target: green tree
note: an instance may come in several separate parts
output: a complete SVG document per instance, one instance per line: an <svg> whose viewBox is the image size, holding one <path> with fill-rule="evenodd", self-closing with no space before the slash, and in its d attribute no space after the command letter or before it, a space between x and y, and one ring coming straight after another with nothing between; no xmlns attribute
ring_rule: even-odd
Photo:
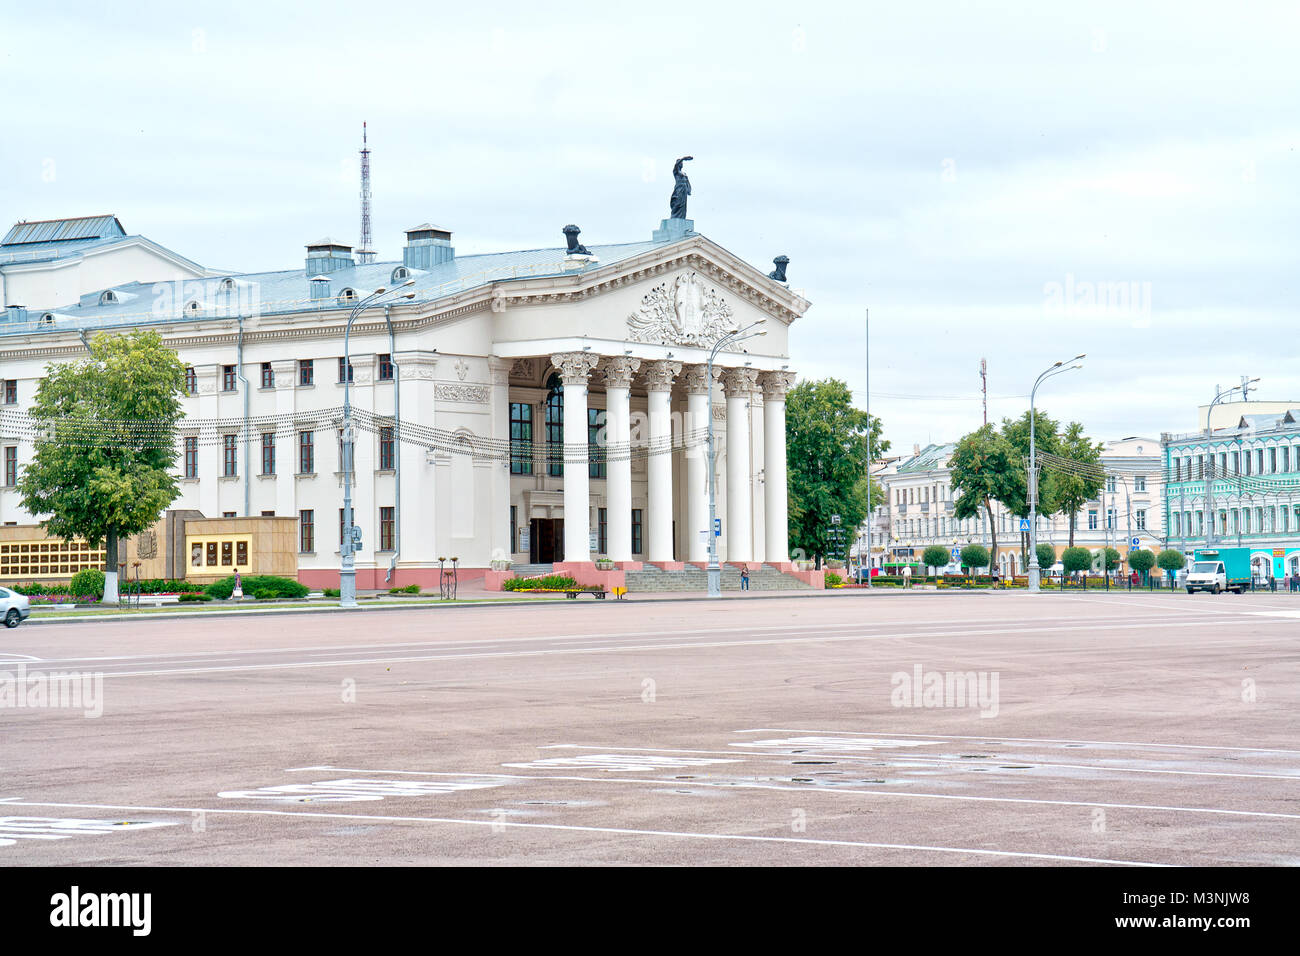
<svg viewBox="0 0 1300 956"><path fill-rule="evenodd" d="M960 549L960 560L962 567L973 570L990 566L990 553L988 549L979 544L971 544Z"/></svg>
<svg viewBox="0 0 1300 956"><path fill-rule="evenodd" d="M1056 454L1079 463L1083 468L1067 471L1053 468L1051 485L1053 513L1062 513L1067 516L1069 529L1068 546L1074 547L1077 515L1087 502L1098 498L1102 491L1104 483L1104 474L1100 457L1103 445L1094 442L1084 434L1082 424L1071 422L1059 440Z"/></svg>
<svg viewBox="0 0 1300 956"><path fill-rule="evenodd" d="M1163 549L1157 557L1157 566L1170 574L1175 574L1186 567L1186 557L1182 552L1175 549Z"/></svg>
<svg viewBox="0 0 1300 956"><path fill-rule="evenodd" d="M1138 549L1130 552L1128 556L1128 563L1130 568L1141 573L1144 581L1148 572L1155 566L1157 558L1154 552L1144 549Z"/></svg>
<svg viewBox="0 0 1300 956"><path fill-rule="evenodd" d="M33 515L44 516L41 523L48 533L65 539L84 538L95 548L106 542L105 602L117 601L118 538L139 533L153 525L177 495L175 428L183 415L184 369L175 352L164 347L157 332L127 334L98 333L89 344L91 356L78 362L48 365L28 415L43 428L18 486L23 506Z"/></svg>
<svg viewBox="0 0 1300 956"><path fill-rule="evenodd" d="M1098 550L1094 556L1095 561L1100 567L1104 556L1104 570L1108 572L1119 566L1121 556L1119 551L1112 547L1108 546Z"/></svg>
<svg viewBox="0 0 1300 956"><path fill-rule="evenodd" d="M999 499L1009 512L1022 519L1029 517L1029 493L1027 464L1030 457L1030 412L1026 411L1019 419L1003 419L1001 433L1013 450L1012 467L1008 475L1006 497ZM1034 443L1036 451L1058 453L1058 423L1039 410L1034 410ZM1046 517L1054 513L1054 473L1041 468L1035 510L1038 515ZM1029 534L1020 532L1021 567L1028 566Z"/></svg>
<svg viewBox="0 0 1300 956"><path fill-rule="evenodd" d="M922 557L922 562L927 568L934 569L945 566L949 563L950 557L950 553L949 549L943 546L935 545L930 545L925 548Z"/></svg>
<svg viewBox="0 0 1300 956"><path fill-rule="evenodd" d="M815 556L819 567L825 554L840 552L830 541L831 515L841 515L840 527L850 537L866 516L866 477L868 466L868 414L852 406L848 385L834 378L800 383L788 392L786 402L787 462L790 546ZM880 420L872 416L870 449L878 457L890 444L880 437ZM873 503L881 503L876 484L872 492Z"/></svg>
<svg viewBox="0 0 1300 956"><path fill-rule="evenodd" d="M1093 558L1088 549L1081 547L1067 547L1062 554L1062 562L1065 572L1073 574L1081 571L1085 572L1091 569Z"/></svg>
<svg viewBox="0 0 1300 956"><path fill-rule="evenodd" d="M1037 545L1036 552L1040 569L1046 570L1052 567L1056 561L1056 553L1053 545L1041 543Z"/></svg>
<svg viewBox="0 0 1300 956"><path fill-rule="evenodd" d="M987 424L959 440L949 462L951 484L956 495L953 513L955 519L963 520L977 517L982 508L985 512L991 537L990 567L996 563L998 551L996 522L993 517L992 502L996 500L1005 503L1016 500L1017 486L1015 451L1010 442L992 425Z"/></svg>

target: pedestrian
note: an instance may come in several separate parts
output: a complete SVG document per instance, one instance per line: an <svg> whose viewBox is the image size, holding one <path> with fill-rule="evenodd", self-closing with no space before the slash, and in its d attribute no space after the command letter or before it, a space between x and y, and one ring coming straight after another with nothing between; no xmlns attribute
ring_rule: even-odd
<svg viewBox="0 0 1300 956"><path fill-rule="evenodd" d="M741 586L741 591L749 591L749 570L747 566L742 566L740 578Z"/></svg>
<svg viewBox="0 0 1300 956"><path fill-rule="evenodd" d="M231 597L235 600L242 601L243 596L241 575L236 567L234 574L234 586Z"/></svg>
<svg viewBox="0 0 1300 956"><path fill-rule="evenodd" d="M912 569L910 565L903 565L902 572L904 579L904 588L910 588L910 580L912 572Z"/></svg>

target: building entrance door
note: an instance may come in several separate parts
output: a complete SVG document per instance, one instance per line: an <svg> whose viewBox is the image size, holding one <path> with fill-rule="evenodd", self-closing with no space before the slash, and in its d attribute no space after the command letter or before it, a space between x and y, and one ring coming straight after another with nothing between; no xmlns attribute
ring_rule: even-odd
<svg viewBox="0 0 1300 956"><path fill-rule="evenodd" d="M530 563L548 564L563 560L563 519L545 519L535 518L530 520Z"/></svg>

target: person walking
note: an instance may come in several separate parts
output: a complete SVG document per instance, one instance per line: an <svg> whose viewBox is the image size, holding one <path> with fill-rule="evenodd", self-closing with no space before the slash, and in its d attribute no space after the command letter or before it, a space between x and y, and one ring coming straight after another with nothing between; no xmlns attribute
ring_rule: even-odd
<svg viewBox="0 0 1300 956"><path fill-rule="evenodd" d="M234 585L231 597L235 600L242 601L243 596L242 585L242 579L237 567L234 572Z"/></svg>
<svg viewBox="0 0 1300 956"><path fill-rule="evenodd" d="M740 581L742 591L748 591L750 582L749 575L749 570L747 566L743 566L741 570Z"/></svg>

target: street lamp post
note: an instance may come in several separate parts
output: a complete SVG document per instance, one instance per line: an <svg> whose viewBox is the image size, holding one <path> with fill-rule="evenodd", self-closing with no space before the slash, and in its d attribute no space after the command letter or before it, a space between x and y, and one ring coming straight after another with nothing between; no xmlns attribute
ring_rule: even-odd
<svg viewBox="0 0 1300 956"><path fill-rule="evenodd" d="M1038 471L1036 460L1035 434L1036 430L1035 399L1037 387L1046 379L1081 366L1077 365L1065 366L1064 361L1059 361L1039 375L1031 391L1030 425L1031 431L1031 441L1029 471L1029 506L1028 513L1030 525L1030 564L1028 570L1028 591L1037 594L1040 590L1040 568L1037 556L1037 524L1036 519ZM1082 353L1068 361L1075 362L1085 357L1086 353Z"/></svg>
<svg viewBox="0 0 1300 956"><path fill-rule="evenodd" d="M340 465L344 474L344 505L343 538L341 543L340 594L339 607L356 609L355 554L360 545L360 529L354 525L353 517L351 476L353 467L354 439L350 398L350 387L352 380L352 369L350 361L350 330L357 316L367 308L377 304L390 291L382 286L359 302L352 310L345 327L345 349L343 375L344 387L344 403L342 457ZM415 279L410 279L397 288L404 288L414 284ZM414 291L396 297L409 299L414 298Z"/></svg>
<svg viewBox="0 0 1300 956"><path fill-rule="evenodd" d="M706 378L708 398L708 436L707 440L709 483L708 489L709 525L707 531L709 543L709 563L707 569L708 597L721 598L721 570L718 562L716 524L716 467L713 404L713 363L717 354L725 345L737 343L753 337L766 334L766 330L756 328L767 320L761 318L747 326L730 330L719 339L713 346L706 364Z"/></svg>
<svg viewBox="0 0 1300 956"><path fill-rule="evenodd" d="M1212 418L1213 408L1236 391L1242 391L1244 395L1250 385L1260 380L1258 377L1244 382L1240 385L1218 392L1208 408L1204 435L1207 440L1205 445L1206 451L1205 456L1206 466L1204 470L1205 490L1203 499L1205 512L1205 530L1206 550L1211 549L1215 542L1215 532L1214 527L1216 516L1213 501L1213 483L1216 477L1214 466L1214 453L1210 451L1209 440L1212 435Z"/></svg>

